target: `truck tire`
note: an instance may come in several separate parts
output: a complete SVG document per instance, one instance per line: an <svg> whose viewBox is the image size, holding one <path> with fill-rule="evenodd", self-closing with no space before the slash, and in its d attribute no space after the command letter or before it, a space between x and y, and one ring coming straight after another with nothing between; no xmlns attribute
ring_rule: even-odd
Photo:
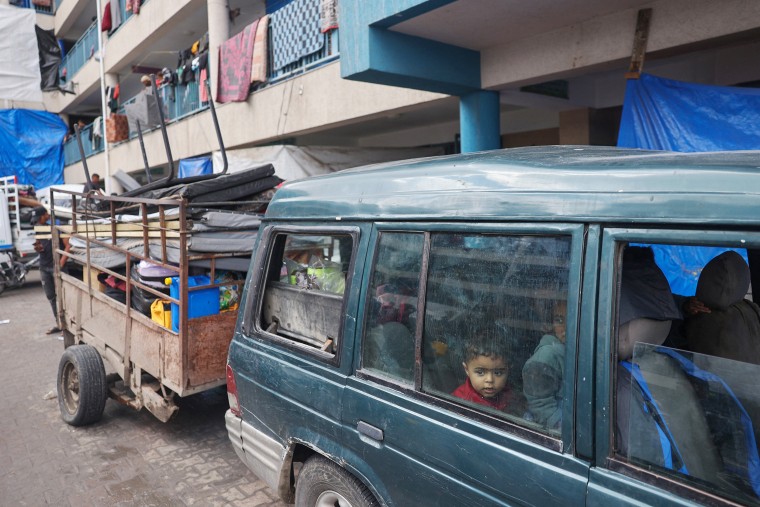
<svg viewBox="0 0 760 507"><path fill-rule="evenodd" d="M101 356L94 347L87 345L75 345L65 349L59 364L57 379L57 388L59 407L62 418L65 422L73 426L81 426L91 424L101 419L107 397L107 384L104 366Z"/></svg>
<svg viewBox="0 0 760 507"><path fill-rule="evenodd" d="M299 507L326 507L330 506L349 507L376 507L378 503L368 488L361 483L358 479L341 467L320 455L314 455L306 460L298 476L296 484L295 505Z"/></svg>

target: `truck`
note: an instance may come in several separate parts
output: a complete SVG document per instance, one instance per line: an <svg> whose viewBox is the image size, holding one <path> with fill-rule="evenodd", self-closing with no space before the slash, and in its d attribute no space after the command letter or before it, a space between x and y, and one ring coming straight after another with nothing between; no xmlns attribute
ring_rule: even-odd
<svg viewBox="0 0 760 507"><path fill-rule="evenodd" d="M152 79L169 166L168 176L152 182L138 119L136 123L148 184L115 196L58 189L50 205L52 225L35 227L37 239L51 239L55 259L58 317L65 345L57 373L57 389L60 413L64 422L77 427L100 420L108 397L137 410L144 408L165 423L179 410L176 400L226 384L226 356L237 318L237 295L243 283L260 221L259 207L265 206L273 190L279 181L271 164L227 175L227 160L213 101L209 105L224 165L220 173L177 178L159 97ZM87 182L91 180L79 136L76 132ZM64 270L59 266L62 254L68 258ZM63 249L62 238L68 238L68 249Z"/></svg>
<svg viewBox="0 0 760 507"><path fill-rule="evenodd" d="M75 426L90 424L101 418L107 397L139 410L145 408L164 423L178 410L176 399L226 384L226 355L237 317L235 302L220 305L220 294L235 293L242 280L222 280L220 266L241 257L247 259L250 252L199 253L191 250L193 230L192 209L184 199L150 199L100 195L97 199L99 211L81 207L80 203L93 204L92 196L63 190L72 200L72 219L67 223L54 225L48 237L44 226L38 226L38 239L52 238L54 246L63 237L69 237L70 252L56 247L55 256L68 255L67 270L62 270L56 261L57 306L65 348L59 364L57 383L59 405L63 421ZM54 224L56 208L54 203L51 209Z"/></svg>

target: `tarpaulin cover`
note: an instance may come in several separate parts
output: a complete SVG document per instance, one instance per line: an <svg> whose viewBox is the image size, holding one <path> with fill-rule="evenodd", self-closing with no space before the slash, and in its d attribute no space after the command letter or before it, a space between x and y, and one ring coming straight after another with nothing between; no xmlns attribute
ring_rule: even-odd
<svg viewBox="0 0 760 507"><path fill-rule="evenodd" d="M42 102L42 92L40 88L40 71L38 47L35 31L36 14L34 10L0 5L0 65L0 99L36 102Z"/></svg>
<svg viewBox="0 0 760 507"><path fill-rule="evenodd" d="M51 185L63 183L63 139L67 131L67 125L56 115L48 112L19 109L12 110L0 110L0 176L17 176L19 184L31 184L36 188L43 188Z"/></svg>
<svg viewBox="0 0 760 507"><path fill-rule="evenodd" d="M760 149L760 89L702 85L683 82L642 74L639 79L628 80L617 146L687 152L741 150ZM657 262L666 274L673 292L682 295L694 295L698 278L703 266L713 258L728 249L713 247L685 247L653 245ZM737 249L739 253L747 260L746 249Z"/></svg>
<svg viewBox="0 0 760 507"><path fill-rule="evenodd" d="M35 25L39 55L39 62L41 78L41 89L44 91L57 90L59 87L59 68L62 58L62 54L61 49L55 37L53 30L45 30Z"/></svg>
<svg viewBox="0 0 760 507"><path fill-rule="evenodd" d="M183 178L193 176L205 175L213 173L213 167L211 157L198 157L194 158L184 159L179 162L178 177Z"/></svg>
<svg viewBox="0 0 760 507"><path fill-rule="evenodd" d="M628 80L617 146L690 152L760 149L760 89L714 86L694 84L661 78L643 73L639 79Z"/></svg>

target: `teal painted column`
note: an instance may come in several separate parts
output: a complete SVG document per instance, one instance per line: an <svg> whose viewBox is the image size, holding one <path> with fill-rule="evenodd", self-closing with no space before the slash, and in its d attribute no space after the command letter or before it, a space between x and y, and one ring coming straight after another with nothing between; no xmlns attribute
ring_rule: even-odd
<svg viewBox="0 0 760 507"><path fill-rule="evenodd" d="M460 137L462 153L500 149L500 115L499 96L498 92L482 90L460 96L460 126L461 132Z"/></svg>

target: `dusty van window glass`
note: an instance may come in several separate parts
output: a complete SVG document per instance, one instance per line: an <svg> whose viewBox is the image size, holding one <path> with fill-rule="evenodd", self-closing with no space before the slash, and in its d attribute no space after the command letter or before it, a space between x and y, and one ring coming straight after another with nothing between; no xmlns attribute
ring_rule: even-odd
<svg viewBox="0 0 760 507"><path fill-rule="evenodd" d="M540 430L552 433L559 433L564 395L562 388L564 376L568 270L570 254L570 237L432 234L425 306L423 346L423 390L487 411L509 414Z"/></svg>
<svg viewBox="0 0 760 507"><path fill-rule="evenodd" d="M743 503L760 504L760 458L757 445L760 425L760 360L756 345L760 332L760 308L747 297L750 286L749 267L739 252L727 251L717 255L703 266L695 288L687 294L676 294L671 287L687 287L675 280L670 269L667 278L650 247L628 245L623 252L619 299L615 399L615 453L633 463L678 478Z"/></svg>
<svg viewBox="0 0 760 507"><path fill-rule="evenodd" d="M416 321L416 312L424 237L422 233L400 233L386 232L379 236L377 255L368 296L367 328L362 364L363 368L377 371L398 379L413 383L414 375L414 340Z"/></svg>
<svg viewBox="0 0 760 507"><path fill-rule="evenodd" d="M330 353L335 352L342 322L341 313L352 246L352 238L347 235L323 235L277 234L273 241L261 315L261 326L266 331L321 350Z"/></svg>

